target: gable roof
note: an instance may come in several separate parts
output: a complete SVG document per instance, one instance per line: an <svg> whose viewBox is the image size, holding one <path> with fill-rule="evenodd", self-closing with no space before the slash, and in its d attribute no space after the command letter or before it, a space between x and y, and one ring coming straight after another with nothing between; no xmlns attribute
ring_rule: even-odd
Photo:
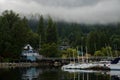
<svg viewBox="0 0 120 80"><path fill-rule="evenodd" d="M33 49L31 45L29 44L28 44L23 48L26 49Z"/></svg>

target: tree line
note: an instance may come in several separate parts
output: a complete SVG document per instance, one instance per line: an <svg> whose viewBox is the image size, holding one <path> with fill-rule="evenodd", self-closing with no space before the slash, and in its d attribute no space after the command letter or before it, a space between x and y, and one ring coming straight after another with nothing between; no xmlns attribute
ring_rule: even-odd
<svg viewBox="0 0 120 80"><path fill-rule="evenodd" d="M40 18L39 23L38 23L36 32L33 32L29 25L28 20L26 17L20 17L19 14L15 13L16 12L5 10L7 11L4 11L0 17L0 60L3 61L11 61L20 59L21 53L23 49L23 47L27 44L31 44L34 48L35 49L40 52L40 54L44 55L46 57L52 57L57 56L58 51L57 38L57 30L56 25L51 18L50 16L47 23L47 26L44 26L44 20L42 16Z"/></svg>
<svg viewBox="0 0 120 80"><path fill-rule="evenodd" d="M100 56L111 56L109 55L115 56L119 56L120 54L120 23L114 23L110 24L112 23L106 24L85 24L71 23L59 22L57 23L58 29L58 31L60 39L64 40L70 43L69 44L69 45L75 48L77 46L79 47L79 51L82 45L83 49L83 51L86 52L86 46L87 48L87 53L91 55Z"/></svg>
<svg viewBox="0 0 120 80"><path fill-rule="evenodd" d="M97 55L100 56L108 56L112 53L115 57L116 54L120 55L120 23L116 23L100 24L94 24L72 23L59 21L57 22L56 23L57 30L58 36L58 45L64 45L67 43L70 47L75 49L77 46L79 49L79 51L82 45L84 53L86 49L85 48L87 47L88 54L93 55L99 54ZM39 23L36 20L32 19L28 21L31 23L29 24L33 24L31 25L30 26L33 31L35 31L36 27L34 26L38 25L35 23ZM60 51L63 52L67 51L66 53L69 53L66 49L65 51ZM45 22L44 25L46 25L46 20L43 22ZM32 23L29 21L33 21L33 23ZM61 44L64 42L65 44ZM97 53L99 52L100 54ZM61 54L63 53L59 53Z"/></svg>
<svg viewBox="0 0 120 80"><path fill-rule="evenodd" d="M104 54L105 55L107 50L110 55L110 51L109 53L110 50L113 56L116 53L120 54L120 23L108 24L84 24L70 23L59 21L57 22L53 21L51 17L49 15L48 19L44 19L43 15L39 16L39 20L35 19L28 19L25 17L20 17L19 14L15 13L16 12L6 10L6 11L3 12L0 17L0 60L9 61L15 59L20 59L21 52L23 48L26 44L30 44L41 54L45 56L46 57L62 57L65 52L66 54L69 52L69 48L68 50L60 50L60 46L66 44L62 44L63 42L70 46L70 48L74 48L78 47L79 51L80 49L80 47L83 46L84 53L85 51L85 47L87 47L88 51L89 54L94 55L98 55L100 56Z"/></svg>

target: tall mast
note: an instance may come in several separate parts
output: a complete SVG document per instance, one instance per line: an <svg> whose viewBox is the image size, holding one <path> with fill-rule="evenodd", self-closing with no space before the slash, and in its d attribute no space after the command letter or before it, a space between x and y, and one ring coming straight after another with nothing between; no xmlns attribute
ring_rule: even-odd
<svg viewBox="0 0 120 80"><path fill-rule="evenodd" d="M78 51L79 51L77 46L77 50L78 60L78 64L79 62L79 52Z"/></svg>
<svg viewBox="0 0 120 80"><path fill-rule="evenodd" d="M82 57L82 63L84 63L83 54L83 47L81 45L81 49Z"/></svg>
<svg viewBox="0 0 120 80"><path fill-rule="evenodd" d="M73 51L73 54L74 64L75 62L74 50Z"/></svg>
<svg viewBox="0 0 120 80"><path fill-rule="evenodd" d="M87 45L86 47L86 59L87 61L86 62L88 63L88 58L87 49Z"/></svg>

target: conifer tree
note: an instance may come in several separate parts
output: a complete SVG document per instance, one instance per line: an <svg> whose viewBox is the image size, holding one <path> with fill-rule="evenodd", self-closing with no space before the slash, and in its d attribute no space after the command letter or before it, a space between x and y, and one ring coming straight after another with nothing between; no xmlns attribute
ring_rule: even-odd
<svg viewBox="0 0 120 80"><path fill-rule="evenodd" d="M57 39L58 41L57 36L57 31L55 23L53 23L52 19L49 17L47 30L46 33L46 42L49 43L57 43Z"/></svg>
<svg viewBox="0 0 120 80"><path fill-rule="evenodd" d="M44 19L42 15L41 14L38 24L37 32L39 36L39 47L45 43L45 32Z"/></svg>

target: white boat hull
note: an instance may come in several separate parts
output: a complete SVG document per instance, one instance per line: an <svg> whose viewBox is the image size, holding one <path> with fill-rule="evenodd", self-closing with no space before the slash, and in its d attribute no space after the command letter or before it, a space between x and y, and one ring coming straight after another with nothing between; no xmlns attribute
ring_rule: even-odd
<svg viewBox="0 0 120 80"><path fill-rule="evenodd" d="M111 64L107 67L111 69L109 70L120 70L120 64Z"/></svg>
<svg viewBox="0 0 120 80"><path fill-rule="evenodd" d="M82 64L70 64L62 66L62 69L86 69L91 68L97 66L97 64L88 63L84 63Z"/></svg>

